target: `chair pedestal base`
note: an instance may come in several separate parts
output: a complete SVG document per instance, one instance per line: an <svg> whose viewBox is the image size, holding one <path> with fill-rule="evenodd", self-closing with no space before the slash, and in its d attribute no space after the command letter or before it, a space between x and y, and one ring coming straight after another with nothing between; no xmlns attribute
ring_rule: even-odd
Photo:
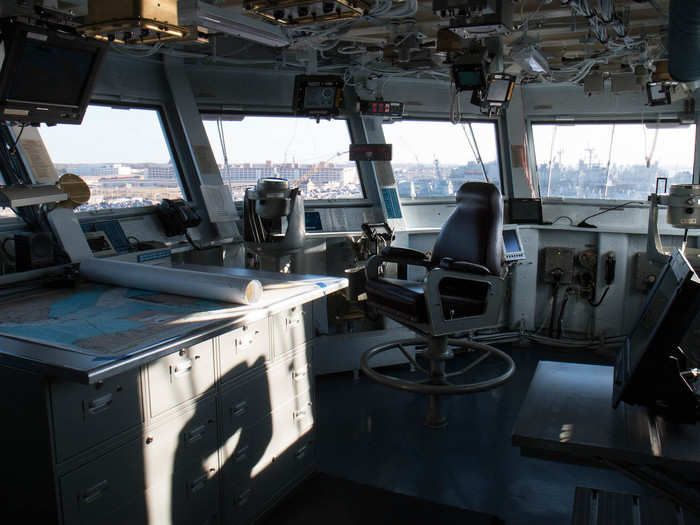
<svg viewBox="0 0 700 525"><path fill-rule="evenodd" d="M483 391L500 386L511 378L515 370L515 364L508 354L492 346L469 341L450 339L446 336L425 338L419 338L395 341L377 346L369 350L362 355L360 366L364 373L373 380L390 387L411 392L429 395L428 411L424 423L428 428L441 428L447 425L447 417L442 413L440 400L441 396ZM402 352L412 367L426 375L425 380L411 381L380 373L370 366L369 361L376 355L396 348ZM465 384L454 384L449 379L466 373L490 356L494 356L506 362L508 368L502 375L483 381ZM475 359L462 369L447 373L446 362L454 357L454 353L448 346L455 346L483 352L481 356ZM406 348L410 346L424 346L428 348L420 353L421 357L429 361L429 369L424 368Z"/></svg>
<svg viewBox="0 0 700 525"><path fill-rule="evenodd" d="M428 403L428 413L427 413L424 421L424 425L429 428L438 429L447 426L448 422L446 415L442 413L439 396L435 395L429 395Z"/></svg>

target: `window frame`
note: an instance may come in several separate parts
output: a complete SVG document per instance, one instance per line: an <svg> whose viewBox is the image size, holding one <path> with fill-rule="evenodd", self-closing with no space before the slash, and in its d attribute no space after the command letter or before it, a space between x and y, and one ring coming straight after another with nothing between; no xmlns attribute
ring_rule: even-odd
<svg viewBox="0 0 700 525"><path fill-rule="evenodd" d="M629 202L629 199L587 199L556 196L545 197L540 192L540 182L535 147L533 125L564 125L568 126L597 124L602 125L625 124L671 124L696 126L696 142L692 157L695 158L695 149L697 149L697 138L700 131L700 125L696 122L682 122L678 115L668 116L661 115L660 118L650 118L644 119L636 116L627 118L623 116L615 118L601 117L573 118L557 119L553 117L531 118L527 119L526 124L528 142L531 146L532 157L529 161L531 173L536 174L538 195L543 204L556 204L598 207L602 206L613 206ZM637 208L644 209L649 208L649 202L640 200L638 204L627 205L626 208Z"/></svg>
<svg viewBox="0 0 700 525"><path fill-rule="evenodd" d="M505 199L504 173L504 163L501 142L500 128L501 124L499 119L491 118L463 118L457 125L465 123L492 123L494 126L494 134L496 142L497 159L497 163L499 170L499 178L502 197ZM400 198L400 204L403 206L416 206L436 204L454 204L456 201L456 195L450 196L445 196L423 197L415 199ZM410 121L415 122L443 122L453 124L449 119L443 118L420 117L400 118L398 122ZM382 122L382 134L384 128ZM392 174L393 172L393 163L392 165Z"/></svg>
<svg viewBox="0 0 700 525"><path fill-rule="evenodd" d="M169 125L165 110L164 104L158 103L147 103L123 101L114 101L103 99L90 100L88 106L98 106L110 108L117 110L151 110L156 112L167 148L171 158L177 179L181 189L183 199L191 202L191 194L187 179L183 175L182 161L177 152L173 138L173 132ZM148 215L156 212L157 205L137 206L125 208L109 208L98 210L91 210L75 211L79 222L89 221L96 218L103 219L116 219ZM23 152L22 157L25 164L25 169L29 170Z"/></svg>
<svg viewBox="0 0 700 525"><path fill-rule="evenodd" d="M361 189L363 194L363 198L341 199L304 199L305 208L309 209L320 208L372 207L372 202L367 196L368 194L365 182L365 178L359 162L355 160L355 164ZM215 122L218 116L225 117L235 117L228 120L230 121L237 122L243 122L246 117L267 117L274 118L278 117L307 119L314 120L314 118L294 115L295 114L276 112L257 112L252 113L248 112L230 111L217 111L211 108L200 108L200 115L203 121L210 121ZM347 116L340 115L330 120L340 120L345 123L350 141L350 144L355 144L355 138L352 133L352 129L349 124ZM233 200L238 208L242 209L243 200Z"/></svg>

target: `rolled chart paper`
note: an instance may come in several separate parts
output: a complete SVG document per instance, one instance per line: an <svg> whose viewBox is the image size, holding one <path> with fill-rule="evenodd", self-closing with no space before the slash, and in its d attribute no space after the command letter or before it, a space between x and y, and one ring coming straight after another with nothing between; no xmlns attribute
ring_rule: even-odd
<svg viewBox="0 0 700 525"><path fill-rule="evenodd" d="M181 269L137 263L87 257L80 262L81 275L94 282L159 292L247 305L258 302L262 298L263 288L260 281L253 279Z"/></svg>

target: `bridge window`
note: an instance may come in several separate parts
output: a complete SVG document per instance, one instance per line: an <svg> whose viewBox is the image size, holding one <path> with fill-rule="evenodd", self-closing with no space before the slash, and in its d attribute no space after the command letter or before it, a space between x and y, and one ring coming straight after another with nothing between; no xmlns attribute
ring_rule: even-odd
<svg viewBox="0 0 700 525"><path fill-rule="evenodd" d="M501 189L501 176L498 155L498 146L495 122L467 122L455 124L445 121L430 121L406 120L383 124L383 130L386 142L393 145L393 170L398 186L400 196L404 199L441 198L454 196L456 191L465 181L488 181L494 183Z"/></svg>
<svg viewBox="0 0 700 525"><path fill-rule="evenodd" d="M320 121L304 118L256 116L247 116L242 120L205 120L204 124L224 181L230 187L235 200L242 200L246 188L253 187L258 179L264 177L278 177L288 179L291 186L300 187L305 200L363 199L364 195L356 163L349 161L349 145L351 141L345 120Z"/></svg>
<svg viewBox="0 0 700 525"><path fill-rule="evenodd" d="M39 132L59 174L73 173L83 178L91 188L91 197L88 203L80 207L77 211L140 207L158 204L163 198L175 199L183 196L176 169L168 146L158 110L153 109L131 108L119 108L90 105L81 125L40 126Z"/></svg>
<svg viewBox="0 0 700 525"><path fill-rule="evenodd" d="M672 123L657 124L619 123L589 123L573 124L535 123L532 128L541 197L559 197L587 199L645 200L654 190L657 177L667 177L669 184L691 183L695 144L695 125L683 125Z"/></svg>

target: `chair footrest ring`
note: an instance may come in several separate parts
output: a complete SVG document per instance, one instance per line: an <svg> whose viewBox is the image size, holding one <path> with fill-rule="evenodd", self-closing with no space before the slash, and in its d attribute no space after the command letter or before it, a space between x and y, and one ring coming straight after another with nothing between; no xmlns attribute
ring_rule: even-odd
<svg viewBox="0 0 700 525"><path fill-rule="evenodd" d="M505 383L513 376L516 367L512 358L506 353L492 346L471 341L448 339L448 345L485 352L485 355L475 360L460 371L445 374L444 377L451 377L465 373L489 356L494 356L504 361L508 366L507 370L499 376L477 382L461 384L449 384L443 385L423 383L402 379L378 372L370 366L369 362L374 357L395 348L399 349L411 360L404 347L409 346L424 345L428 343L426 339L416 338L395 341L376 346L365 352L361 358L360 366L364 373L373 380L388 387L415 393L434 395L454 395L479 392L495 388Z"/></svg>

